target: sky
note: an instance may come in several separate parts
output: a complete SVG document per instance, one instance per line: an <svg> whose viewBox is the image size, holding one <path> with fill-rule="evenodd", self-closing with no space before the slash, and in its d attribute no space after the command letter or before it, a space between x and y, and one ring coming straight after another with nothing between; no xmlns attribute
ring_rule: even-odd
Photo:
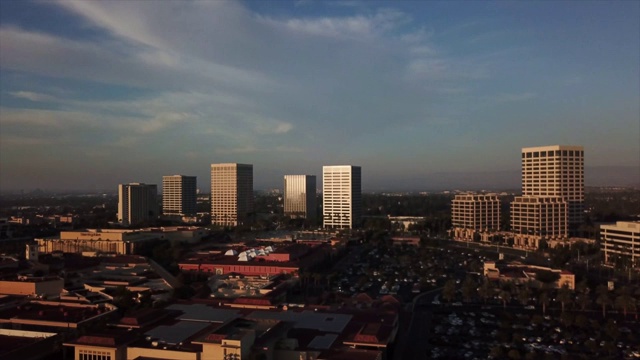
<svg viewBox="0 0 640 360"><path fill-rule="evenodd" d="M254 164L254 189L281 188L284 174L322 174L322 165L361 165L364 190L413 190L508 183L518 186L521 147L561 144L585 146L586 170L600 171L608 183L639 182L640 154L640 1L314 1L0 1L0 192L27 189L115 191L118 183L141 182L161 184L162 175L197 175L200 190L208 193L210 163L233 162Z"/></svg>

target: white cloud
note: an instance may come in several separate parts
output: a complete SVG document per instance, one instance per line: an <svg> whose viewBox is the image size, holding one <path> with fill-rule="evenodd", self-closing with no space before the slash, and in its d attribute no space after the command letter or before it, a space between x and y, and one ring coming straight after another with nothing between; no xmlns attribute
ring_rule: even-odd
<svg viewBox="0 0 640 360"><path fill-rule="evenodd" d="M311 35L340 38L349 38L363 40L379 36L400 26L409 22L409 17L403 13L392 9L380 9L372 16L362 15L358 15L342 17L298 18L285 19L283 20L267 17L261 18L267 24L284 27L296 33L303 33Z"/></svg>
<svg viewBox="0 0 640 360"><path fill-rule="evenodd" d="M26 99L35 102L44 102L49 101L57 99L56 98L50 95L29 91L18 91L14 92L10 92L8 93L14 97Z"/></svg>

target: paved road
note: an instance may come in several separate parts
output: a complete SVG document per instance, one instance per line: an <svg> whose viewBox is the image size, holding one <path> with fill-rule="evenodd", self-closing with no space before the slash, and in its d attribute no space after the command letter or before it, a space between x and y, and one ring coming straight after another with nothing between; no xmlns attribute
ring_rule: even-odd
<svg viewBox="0 0 640 360"><path fill-rule="evenodd" d="M422 305L431 304L434 298L441 293L442 287L423 293L415 297L411 305L412 315L408 331L398 334L398 340L396 349L394 353L394 360L408 360L417 359L422 360L426 358L426 354L428 341L429 328L431 327L431 313L428 308L423 307Z"/></svg>

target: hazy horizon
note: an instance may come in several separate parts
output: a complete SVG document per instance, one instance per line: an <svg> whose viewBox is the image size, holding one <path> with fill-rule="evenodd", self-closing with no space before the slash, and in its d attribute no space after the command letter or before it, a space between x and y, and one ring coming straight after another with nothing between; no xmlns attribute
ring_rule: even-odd
<svg viewBox="0 0 640 360"><path fill-rule="evenodd" d="M399 178L391 184L382 184L373 182L363 175L363 192L432 192L449 190L472 191L513 191L518 192L521 188L520 170L515 169L510 171L495 172L455 173L438 173L428 174L422 178ZM585 172L585 187L621 187L640 188L640 168L628 167L606 167L594 168L586 167ZM102 188L88 186L75 188L53 188L44 186L29 188L1 189L0 194L15 194L21 191L27 193L38 190L61 193L117 193L117 184L113 184L113 186ZM266 191L283 188L283 180L284 174L278 178L265 179L262 174L254 172L254 191ZM204 183L198 175L198 188L201 193L210 193L209 181L209 176L205 177ZM158 185L159 192L161 192L162 182L161 176L158 180L140 181L134 181ZM306 174L317 176L317 190L322 191L322 178L317 174ZM366 176L366 168L362 173Z"/></svg>
<svg viewBox="0 0 640 360"><path fill-rule="evenodd" d="M520 150L524 147L561 144L585 146L586 186L628 186L640 183L640 2L625 1L598 2L312 1L3 1L0 24L0 192L24 189L113 189L118 183L141 182L161 184L162 175L197 175L200 189L209 189L209 164L224 162L253 163L256 190L280 187L284 174L311 174L320 177L322 165L351 164L363 167L363 190L399 191L427 189L519 187Z"/></svg>

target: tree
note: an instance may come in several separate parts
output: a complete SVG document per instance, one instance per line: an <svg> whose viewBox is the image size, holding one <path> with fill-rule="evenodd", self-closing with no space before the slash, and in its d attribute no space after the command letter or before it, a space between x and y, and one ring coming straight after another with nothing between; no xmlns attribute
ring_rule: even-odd
<svg viewBox="0 0 640 360"><path fill-rule="evenodd" d="M558 294L558 301L560 301L561 305L562 313L564 313L565 307L568 304L572 302L572 294L570 289L565 285L564 285L559 289Z"/></svg>
<svg viewBox="0 0 640 360"><path fill-rule="evenodd" d="M499 296L503 303L503 308L506 308L506 304L511 301L511 297L512 297L510 289L506 287L505 287L501 289L499 293Z"/></svg>
<svg viewBox="0 0 640 360"><path fill-rule="evenodd" d="M478 291L478 293L481 299L486 303L486 302L493 294L493 289L492 285L489 280L485 279L483 283L481 285Z"/></svg>
<svg viewBox="0 0 640 360"><path fill-rule="evenodd" d="M516 349L512 349L508 352L507 356L511 359L517 360L521 359L521 356L518 350Z"/></svg>
<svg viewBox="0 0 640 360"><path fill-rule="evenodd" d="M543 311L543 315L546 315L546 308L548 305L550 301L550 298L548 292L545 290L543 290L539 293L538 298L538 302L542 305Z"/></svg>
<svg viewBox="0 0 640 360"><path fill-rule="evenodd" d="M497 346L492 347L490 351L490 356L497 359L503 358L505 354L501 346L497 345Z"/></svg>
<svg viewBox="0 0 640 360"><path fill-rule="evenodd" d="M529 287L527 286L523 286L519 291L517 297L518 295L518 300L523 306L527 305L531 296L531 291Z"/></svg>
<svg viewBox="0 0 640 360"><path fill-rule="evenodd" d="M552 284L556 282L560 278L560 274L555 272L543 270L536 272L536 280L542 283L543 287L545 287L550 288Z"/></svg>
<svg viewBox="0 0 640 360"><path fill-rule="evenodd" d="M610 305L611 305L612 301L610 297L609 290L607 286L608 285L599 285L596 290L597 295L596 302L598 304L602 306L602 311L603 317L606 317L606 307Z"/></svg>
<svg viewBox="0 0 640 360"><path fill-rule="evenodd" d="M631 295L630 290L627 286L623 286L618 290L618 295L615 299L615 303L616 308L622 309L625 317L627 316L627 311L629 310L636 311L636 302L633 296Z"/></svg>
<svg viewBox="0 0 640 360"><path fill-rule="evenodd" d="M444 299L448 302L450 302L454 300L456 291L455 282L453 279L449 279L444 285L443 290L443 299Z"/></svg>
<svg viewBox="0 0 640 360"><path fill-rule="evenodd" d="M462 294L465 302L471 302L473 298L477 288L477 284L473 279L468 276L467 276L464 281L462 285Z"/></svg>
<svg viewBox="0 0 640 360"><path fill-rule="evenodd" d="M576 298L576 302L582 311L584 311L590 307L592 302L590 296L584 293L580 293Z"/></svg>

